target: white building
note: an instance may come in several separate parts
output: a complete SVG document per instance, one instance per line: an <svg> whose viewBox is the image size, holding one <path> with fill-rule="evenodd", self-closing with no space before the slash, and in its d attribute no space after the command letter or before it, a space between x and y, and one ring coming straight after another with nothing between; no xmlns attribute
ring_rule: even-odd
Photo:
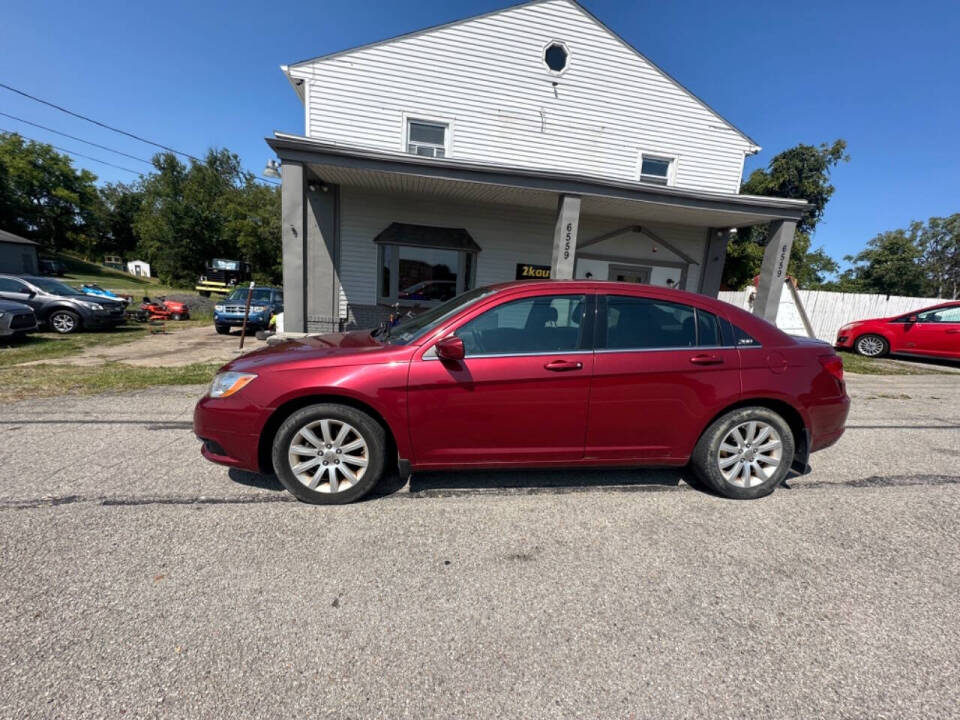
<svg viewBox="0 0 960 720"><path fill-rule="evenodd" d="M130 274L145 277L150 277L151 275L150 264L141 260L132 260L127 263L127 269Z"/></svg>
<svg viewBox="0 0 960 720"><path fill-rule="evenodd" d="M806 205L801 201L740 195L744 159L760 147L572 0L536 0L487 14L283 67L305 108L305 130L302 136L278 133L267 141L282 161L285 321L287 331L316 331L377 324L394 303L427 305L473 286L529 277L616 279L673 286L712 295L718 292L730 228L766 223L772 225L757 310L762 314L776 309L795 224Z"/></svg>

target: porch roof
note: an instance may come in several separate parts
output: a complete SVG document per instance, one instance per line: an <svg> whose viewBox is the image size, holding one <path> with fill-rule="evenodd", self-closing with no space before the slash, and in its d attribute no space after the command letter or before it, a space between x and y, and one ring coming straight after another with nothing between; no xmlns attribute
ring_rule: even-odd
<svg viewBox="0 0 960 720"><path fill-rule="evenodd" d="M573 194L582 197L581 213L676 224L723 228L748 226L778 220L797 220L808 206L803 200L721 193L652 185L553 171L545 171L445 158L434 158L331 144L299 136L278 133L266 141L282 161L303 163L318 181L367 187L392 192L415 192L468 201L537 207L555 210L558 194Z"/></svg>

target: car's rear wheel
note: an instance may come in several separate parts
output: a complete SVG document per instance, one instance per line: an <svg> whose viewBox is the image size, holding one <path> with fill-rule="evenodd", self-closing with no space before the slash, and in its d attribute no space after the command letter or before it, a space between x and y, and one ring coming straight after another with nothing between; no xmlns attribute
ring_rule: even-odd
<svg viewBox="0 0 960 720"><path fill-rule="evenodd" d="M317 404L302 409L292 414L280 427L274 439L272 453L273 465L279 479L286 489L301 501L318 504L339 504L352 502L367 494L375 485L383 472L386 444L384 429L369 415L351 407L335 404Z"/></svg>
<svg viewBox="0 0 960 720"><path fill-rule="evenodd" d="M68 334L74 332L80 328L80 317L74 312L67 310L55 310L48 318L47 322L54 331L60 334Z"/></svg>
<svg viewBox="0 0 960 720"><path fill-rule="evenodd" d="M794 457L795 443L791 428L779 414L766 407L747 407L728 412L710 425L700 438L691 458L691 465L698 478L723 496L735 499L753 499L768 495L782 482L789 472Z"/></svg>
<svg viewBox="0 0 960 720"><path fill-rule="evenodd" d="M889 344L887 340L881 336L874 334L869 334L858 337L853 347L858 354L869 357L881 357L889 353Z"/></svg>

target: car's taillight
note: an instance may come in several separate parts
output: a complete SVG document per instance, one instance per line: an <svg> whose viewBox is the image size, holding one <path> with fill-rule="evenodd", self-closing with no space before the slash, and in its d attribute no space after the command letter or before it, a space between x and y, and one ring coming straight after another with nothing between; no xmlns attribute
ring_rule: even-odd
<svg viewBox="0 0 960 720"><path fill-rule="evenodd" d="M824 369L838 380L843 382L843 359L838 355L833 354L829 355L822 355L818 357L819 362L824 368Z"/></svg>

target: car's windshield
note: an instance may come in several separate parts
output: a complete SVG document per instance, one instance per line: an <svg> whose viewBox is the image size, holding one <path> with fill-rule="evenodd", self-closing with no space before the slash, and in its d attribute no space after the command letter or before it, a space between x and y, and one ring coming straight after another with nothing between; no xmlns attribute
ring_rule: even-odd
<svg viewBox="0 0 960 720"><path fill-rule="evenodd" d="M239 261L217 258L212 260L210 267L214 269L233 271L238 270L239 265Z"/></svg>
<svg viewBox="0 0 960 720"><path fill-rule="evenodd" d="M266 289L258 289L254 288L251 300L254 303L262 303L271 301L272 290ZM227 299L230 302L238 302L245 303L247 297L248 289L242 288L233 291Z"/></svg>
<svg viewBox="0 0 960 720"><path fill-rule="evenodd" d="M493 293L494 289L483 287L468 291L399 324L392 328L386 341L392 344L407 344L428 333L454 314L476 301Z"/></svg>
<svg viewBox="0 0 960 720"><path fill-rule="evenodd" d="M31 278L29 282L50 294L63 295L84 295L81 291L56 280L45 278Z"/></svg>

